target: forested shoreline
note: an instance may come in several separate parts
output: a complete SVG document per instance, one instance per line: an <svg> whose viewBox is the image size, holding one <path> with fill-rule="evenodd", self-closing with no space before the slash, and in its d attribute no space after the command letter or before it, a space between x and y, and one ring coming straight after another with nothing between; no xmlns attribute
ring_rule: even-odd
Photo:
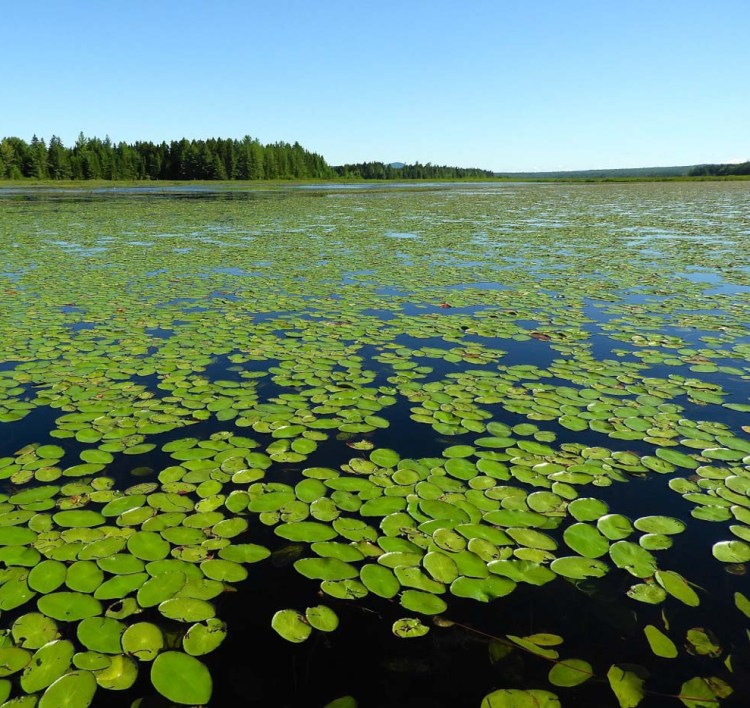
<svg viewBox="0 0 750 708"><path fill-rule="evenodd" d="M279 142L264 144L249 135L239 139L210 138L205 140L184 139L158 143L143 141L130 143L86 137L81 133L73 146L65 146L59 137L53 135L48 143L34 135L30 142L17 137L0 138L0 180L69 181L95 181L286 180L324 179L366 180L483 179L489 178L575 180L589 177L604 180L614 177L667 177L686 178L741 177L750 175L750 161L738 164L707 164L675 168L647 168L620 170L602 170L549 173L497 173L482 169L417 163L409 164L374 161L330 166L322 155L307 150L298 143Z"/></svg>
<svg viewBox="0 0 750 708"><path fill-rule="evenodd" d="M710 164L698 165L690 169L689 176L739 176L750 175L750 160L743 163L733 164Z"/></svg>
<svg viewBox="0 0 750 708"><path fill-rule="evenodd" d="M427 164L416 163L411 165L406 164L397 166L380 162L368 162L366 163L346 164L342 166L337 166L333 168L338 176L348 178L360 178L369 180L392 179L411 179L480 178L495 177L495 172L476 168L464 168Z"/></svg>
<svg viewBox="0 0 750 708"><path fill-rule="evenodd" d="M30 143L18 137L6 137L0 140L0 179L17 180L118 180L122 181L139 180L209 180L350 179L427 179L441 178L492 177L492 171L415 163L397 166L376 162L330 166L321 155L308 151L298 143L278 142L266 145L249 136L237 139L178 140L158 143L139 141L134 143L114 142L109 139L87 138L81 133L72 147L66 147L58 136L52 136L48 143L34 135Z"/></svg>
<svg viewBox="0 0 750 708"><path fill-rule="evenodd" d="M87 138L82 133L72 147L66 147L56 135L48 143L34 136L29 144L17 137L3 138L0 142L0 178L10 179L65 180L236 180L331 178L334 174L322 156L305 150L301 145L282 142L264 145L247 135L242 140L228 139L189 140L185 139L157 144L145 141L115 143L109 139Z"/></svg>

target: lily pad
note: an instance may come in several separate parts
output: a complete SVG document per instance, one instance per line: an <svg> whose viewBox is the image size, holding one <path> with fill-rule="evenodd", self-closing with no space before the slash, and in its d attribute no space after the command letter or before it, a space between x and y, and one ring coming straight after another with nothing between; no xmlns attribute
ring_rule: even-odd
<svg viewBox="0 0 750 708"><path fill-rule="evenodd" d="M498 689L487 695L483 698L480 708L561 708L561 703L558 697L549 691L538 689L520 690L522 689Z"/></svg>
<svg viewBox="0 0 750 708"><path fill-rule="evenodd" d="M164 616L177 621L191 623L203 621L215 617L215 609L211 604L203 600L185 597L176 597L171 599L166 600L159 604L158 609Z"/></svg>
<svg viewBox="0 0 750 708"><path fill-rule="evenodd" d="M325 605L318 605L318 606L307 608L305 612L306 621L315 629L326 632L332 632L338 627L339 623L338 617L334 611Z"/></svg>
<svg viewBox="0 0 750 708"><path fill-rule="evenodd" d="M55 622L51 619L39 613L32 612L21 616L12 624L11 632L14 640L17 645L23 648L30 649L39 649L44 645L56 639L60 636L58 628Z"/></svg>
<svg viewBox="0 0 750 708"><path fill-rule="evenodd" d="M639 578L645 578L653 576L657 566L656 560L650 552L638 545L627 541L618 541L609 548L609 553L612 560L618 567L626 570L632 575Z"/></svg>
<svg viewBox="0 0 750 708"><path fill-rule="evenodd" d="M63 675L69 669L75 649L72 643L66 640L54 640L44 645L36 651L29 664L24 671L21 677L21 686L26 693L33 693L43 690Z"/></svg>
<svg viewBox="0 0 750 708"><path fill-rule="evenodd" d="M211 618L202 623L197 623L191 626L184 636L182 642L184 651L192 656L198 656L210 653L220 646L226 637L227 633L227 625L217 618Z"/></svg>
<svg viewBox="0 0 750 708"><path fill-rule="evenodd" d="M632 671L624 669L616 665L612 665L607 674L607 678L621 708L635 708L641 701L645 695L643 687L644 680Z"/></svg>
<svg viewBox="0 0 750 708"><path fill-rule="evenodd" d="M647 516L637 519L634 523L635 528L643 532L651 534L678 534L685 530L686 524L680 520L672 517L660 516Z"/></svg>
<svg viewBox="0 0 750 708"><path fill-rule="evenodd" d="M572 525L565 529L563 536L566 544L575 552L587 558L597 558L606 554L609 549L609 540L594 526L583 522Z"/></svg>
<svg viewBox="0 0 750 708"><path fill-rule="evenodd" d="M425 625L422 621L416 618L403 618L395 621L392 627L393 634L400 638L418 638L427 634L430 630L429 626Z"/></svg>
<svg viewBox="0 0 750 708"><path fill-rule="evenodd" d="M400 597L400 602L403 607L409 610L423 614L428 615L440 614L446 610L447 606L444 600L430 593L416 590L405 590Z"/></svg>
<svg viewBox="0 0 750 708"><path fill-rule="evenodd" d="M360 578L365 587L371 592L387 599L393 598L400 590L400 584L391 570L385 567L374 564L365 564L360 571Z"/></svg>
<svg viewBox="0 0 750 708"><path fill-rule="evenodd" d="M102 614L102 604L96 599L86 594L75 592L56 592L40 597L37 602L37 607L41 613L53 619L67 622L76 621Z"/></svg>
<svg viewBox="0 0 750 708"><path fill-rule="evenodd" d="M84 619L77 625L76 634L80 643L89 650L104 654L119 654L121 650L121 636L125 629L125 625L116 619L105 617L90 617Z"/></svg>
<svg viewBox="0 0 750 708"><path fill-rule="evenodd" d="M97 683L95 677L90 671L82 670L76 670L65 674L50 685L42 696L38 704L39 708L88 708L93 701L97 688Z"/></svg>
<svg viewBox="0 0 750 708"><path fill-rule="evenodd" d="M750 544L744 542L739 540L733 540L729 541L723 541L715 543L712 548L712 552L715 558L725 563L745 563L750 561Z"/></svg>
<svg viewBox="0 0 750 708"><path fill-rule="evenodd" d="M135 657L140 661L153 661L166 644L162 631L157 625L147 622L138 622L127 627L123 633L121 638L122 650L127 654Z"/></svg>
<svg viewBox="0 0 750 708"><path fill-rule="evenodd" d="M650 646L655 655L665 658L673 658L677 657L678 653L677 647L671 639L654 625L645 625L644 632Z"/></svg>
<svg viewBox="0 0 750 708"><path fill-rule="evenodd" d="M596 559L589 559L576 556L559 557L550 564L551 570L558 574L568 578L580 580L591 577L597 578L602 577L608 572L609 568L605 563Z"/></svg>
<svg viewBox="0 0 750 708"><path fill-rule="evenodd" d="M151 682L158 692L170 701L182 705L198 705L207 704L210 700L212 692L212 681L209 671L203 663L191 656L178 651L169 651L158 655L151 666Z"/></svg>
<svg viewBox="0 0 750 708"><path fill-rule="evenodd" d="M275 613L272 619L272 627L279 635L288 641L295 643L300 643L305 641L311 634L312 628L303 615L295 610L289 609L285 609Z"/></svg>
<svg viewBox="0 0 750 708"><path fill-rule="evenodd" d="M591 678L594 674L592 667L588 662L580 659L566 659L556 664L549 672L548 679L552 685L563 687L571 687L579 685Z"/></svg>

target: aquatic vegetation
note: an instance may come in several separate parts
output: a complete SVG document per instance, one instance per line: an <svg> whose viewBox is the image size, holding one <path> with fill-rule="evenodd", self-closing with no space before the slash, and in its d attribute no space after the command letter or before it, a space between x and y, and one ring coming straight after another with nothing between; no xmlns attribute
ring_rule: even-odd
<svg viewBox="0 0 750 708"><path fill-rule="evenodd" d="M242 194L0 197L0 481L0 692L2 700L29 697L48 707L160 695L168 704L199 705L229 694L227 668L249 625L272 663L331 650L354 677L362 642L386 675L430 676L431 689L416 679L410 689L468 706L638 705L654 697L690 706L715 706L750 696L746 682L750 544L750 332L748 191L741 185L450 187L409 192L283 192ZM353 705L373 688L321 667L318 685L286 686L320 705ZM439 664L447 655L463 667L447 687ZM414 662L413 646L428 666Z"/></svg>

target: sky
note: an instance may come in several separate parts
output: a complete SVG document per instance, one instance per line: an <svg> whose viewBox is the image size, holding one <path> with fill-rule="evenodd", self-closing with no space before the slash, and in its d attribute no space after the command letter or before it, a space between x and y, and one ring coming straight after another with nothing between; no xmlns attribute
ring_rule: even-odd
<svg viewBox="0 0 750 708"><path fill-rule="evenodd" d="M750 0L301 0L0 0L2 67L0 75L0 136L59 136L67 146L80 134L122 141L254 136L263 142L298 141L333 164L376 160L457 165L505 172L679 165L750 160Z"/></svg>

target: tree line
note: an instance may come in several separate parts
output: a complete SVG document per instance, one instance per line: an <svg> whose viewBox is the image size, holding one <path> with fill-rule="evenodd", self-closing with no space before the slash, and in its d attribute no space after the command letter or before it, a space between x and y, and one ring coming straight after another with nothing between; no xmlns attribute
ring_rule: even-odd
<svg viewBox="0 0 750 708"><path fill-rule="evenodd" d="M338 176L346 178L359 178L368 180L395 179L453 179L493 177L494 172L475 168L463 168L419 163L409 164L387 164L380 162L367 162L365 163L347 164L333 168Z"/></svg>
<svg viewBox="0 0 750 708"><path fill-rule="evenodd" d="M335 174L322 156L308 151L296 142L292 144L281 142L265 145L247 135L241 140L231 139L183 140L158 143L139 141L131 144L123 142L114 143L110 139L86 138L82 133L72 147L65 147L59 137L53 135L48 144L34 135L30 143L16 137L5 137L0 142L0 178L13 179L94 180L241 180L331 178Z"/></svg>
<svg viewBox="0 0 750 708"><path fill-rule="evenodd" d="M689 173L690 176L725 176L750 175L750 161L737 164L709 164L699 165L692 168Z"/></svg>
<svg viewBox="0 0 750 708"><path fill-rule="evenodd" d="M109 139L87 138L81 133L73 146L66 147L58 136L52 136L48 143L34 135L30 143L18 137L6 137L0 140L0 179L74 180L238 180L311 179L418 179L482 177L494 176L491 171L415 163L407 165L372 162L330 167L321 155L306 150L298 143L278 142L266 145L249 136L238 139L178 140L158 143L139 141L134 143L114 142Z"/></svg>

